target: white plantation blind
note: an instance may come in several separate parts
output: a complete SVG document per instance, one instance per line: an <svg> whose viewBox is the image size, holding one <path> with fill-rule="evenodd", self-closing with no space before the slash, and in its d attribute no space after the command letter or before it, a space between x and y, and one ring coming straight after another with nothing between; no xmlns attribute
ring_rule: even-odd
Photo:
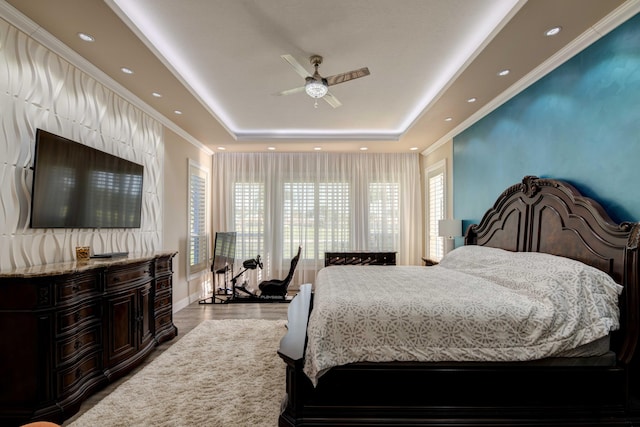
<svg viewBox="0 0 640 427"><path fill-rule="evenodd" d="M332 182L328 183L321 183L319 187L318 198L318 255L322 255L327 251L335 251L348 250L351 246L350 228L351 220L350 185L345 182Z"/></svg>
<svg viewBox="0 0 640 427"><path fill-rule="evenodd" d="M335 250L347 250L349 246L350 215L349 190L349 183L296 183L288 182L284 184L283 201L283 228L284 258L290 258L294 256L301 242L306 242L301 257L320 256L326 251Z"/></svg>
<svg viewBox="0 0 640 427"><path fill-rule="evenodd" d="M207 209L208 203L208 184L209 174L207 170L198 165L195 162L189 161L189 187L188 192L189 196L188 211L189 230L188 231L188 272L191 274L201 271L208 267L208 249L209 241L208 237L209 233Z"/></svg>
<svg viewBox="0 0 640 427"><path fill-rule="evenodd" d="M315 227L317 222L316 213L316 203L315 184L306 182L284 182L283 205L283 254L284 258L292 258L293 246L297 248L301 241L307 242L304 253L307 252L306 247L314 243Z"/></svg>
<svg viewBox="0 0 640 427"><path fill-rule="evenodd" d="M234 185L233 198L233 206L234 210L233 214L234 224L233 230L237 232L236 243L236 258L244 260L245 259L253 258L262 253L262 250L265 237L265 184L258 182L236 182Z"/></svg>
<svg viewBox="0 0 640 427"><path fill-rule="evenodd" d="M369 183L369 247L384 251L395 251L399 239L400 227L400 192L398 183L379 182Z"/></svg>
<svg viewBox="0 0 640 427"><path fill-rule="evenodd" d="M280 278L288 271L291 259L301 245L302 249L300 262L294 278L294 285L314 282L317 271L324 267L324 253L330 251L397 251L397 263L419 265L423 242L422 203L418 154L253 153L218 153L213 157L214 172L215 230L237 231L237 258L246 259L261 255L264 263L263 275L268 278Z"/></svg>
<svg viewBox="0 0 640 427"><path fill-rule="evenodd" d="M427 237L428 241L428 258L433 260L438 261L443 257L444 251L444 241L442 237L438 236L438 221L445 218L445 173L444 166L433 169L428 172L428 183L427 187L428 195L427 199L428 201L428 233Z"/></svg>

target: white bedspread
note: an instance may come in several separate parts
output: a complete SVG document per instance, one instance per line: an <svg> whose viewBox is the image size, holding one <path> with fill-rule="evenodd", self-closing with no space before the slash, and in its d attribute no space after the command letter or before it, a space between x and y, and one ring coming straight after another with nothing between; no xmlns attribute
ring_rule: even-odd
<svg viewBox="0 0 640 427"><path fill-rule="evenodd" d="M319 377L332 367L358 361L521 361L545 358L593 341L606 335L619 327L618 295L623 288L602 272L577 261L540 253L515 253L487 247L465 246L450 252L438 266L332 266L323 269L317 274L313 307L308 326L308 338L304 371L315 385Z"/></svg>

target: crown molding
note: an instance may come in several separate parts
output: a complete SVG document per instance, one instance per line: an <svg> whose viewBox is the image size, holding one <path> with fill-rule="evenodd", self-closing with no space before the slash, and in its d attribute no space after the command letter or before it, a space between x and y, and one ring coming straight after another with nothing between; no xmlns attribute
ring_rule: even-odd
<svg viewBox="0 0 640 427"><path fill-rule="evenodd" d="M548 74L623 23L640 12L640 0L628 0L552 56L503 92L449 132L420 153L425 156L430 154L496 109Z"/></svg>
<svg viewBox="0 0 640 427"><path fill-rule="evenodd" d="M152 117L187 141L212 156L213 151L149 105L87 60L45 30L5 1L0 0L0 17L39 43L93 78L97 81Z"/></svg>

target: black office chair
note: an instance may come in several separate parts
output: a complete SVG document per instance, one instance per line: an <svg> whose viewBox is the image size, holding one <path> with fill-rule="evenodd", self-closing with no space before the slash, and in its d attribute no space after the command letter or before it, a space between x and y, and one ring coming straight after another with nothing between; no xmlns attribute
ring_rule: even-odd
<svg viewBox="0 0 640 427"><path fill-rule="evenodd" d="M261 297L279 297L284 299L286 295L288 287L293 277L301 252L301 247L300 245L297 254L292 258L289 273L283 280L275 279L267 280L260 283L258 286L261 292Z"/></svg>

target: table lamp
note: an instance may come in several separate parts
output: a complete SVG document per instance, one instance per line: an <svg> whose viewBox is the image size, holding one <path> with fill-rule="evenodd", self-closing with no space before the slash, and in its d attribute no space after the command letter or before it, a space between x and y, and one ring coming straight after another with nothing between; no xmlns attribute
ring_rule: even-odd
<svg viewBox="0 0 640 427"><path fill-rule="evenodd" d="M438 220L438 235L444 238L444 253L445 255L454 249L454 238L462 235L462 221L453 219L447 219L443 220Z"/></svg>

